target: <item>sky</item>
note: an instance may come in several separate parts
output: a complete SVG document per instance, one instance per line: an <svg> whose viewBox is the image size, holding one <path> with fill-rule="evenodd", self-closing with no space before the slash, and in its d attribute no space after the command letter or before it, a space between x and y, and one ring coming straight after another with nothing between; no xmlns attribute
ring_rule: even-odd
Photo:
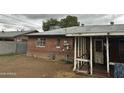
<svg viewBox="0 0 124 93"><path fill-rule="evenodd" d="M109 25L110 22L113 21L116 23L114 24L124 24L124 14L0 14L0 31L4 30L5 31L14 31L23 29L26 30L33 30L35 29L41 31L39 32L43 31L42 28L42 22L47 20L51 18L55 18L59 20L62 18L64 18L68 15L76 16L78 17L78 21L82 24L89 25Z"/></svg>

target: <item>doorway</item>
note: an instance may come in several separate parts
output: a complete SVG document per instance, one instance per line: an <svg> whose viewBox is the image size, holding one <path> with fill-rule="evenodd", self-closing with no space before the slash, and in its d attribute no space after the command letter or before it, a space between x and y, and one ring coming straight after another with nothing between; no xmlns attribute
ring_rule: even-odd
<svg viewBox="0 0 124 93"><path fill-rule="evenodd" d="M100 64L104 64L104 53L102 52L104 52L103 39L94 39L94 63Z"/></svg>

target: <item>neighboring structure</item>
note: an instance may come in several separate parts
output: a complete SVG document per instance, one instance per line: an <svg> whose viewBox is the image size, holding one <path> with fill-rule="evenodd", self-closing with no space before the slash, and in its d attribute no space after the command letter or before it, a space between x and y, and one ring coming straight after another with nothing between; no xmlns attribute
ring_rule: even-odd
<svg viewBox="0 0 124 93"><path fill-rule="evenodd" d="M44 32L40 33L29 34L28 37L29 37L28 44L28 48L27 55L36 56L47 57L52 55L53 59L56 58L56 59L63 58L65 58L61 56L71 57L69 56L73 57L74 61L74 66L73 70L79 72L86 72L92 74L97 72L105 74L110 74L110 65L113 65L117 63L124 63L124 24L114 24L112 21L110 25L94 25L75 27L63 28L51 31ZM66 50L66 48L69 46L68 50ZM68 43L66 44L68 45L64 44L64 42ZM65 48L64 45L67 47ZM73 49L74 46L74 51ZM74 38L74 42L73 40ZM74 58L73 56L74 54Z"/></svg>
<svg viewBox="0 0 124 93"><path fill-rule="evenodd" d="M68 37L64 36L66 35L65 29L55 29L57 30L53 30L39 33L28 34L28 46L27 55L30 56L40 57L53 60L60 60L73 61L73 42L74 44L73 39L73 37Z"/></svg>
<svg viewBox="0 0 124 93"><path fill-rule="evenodd" d="M28 37L25 35L27 34L39 32L36 30L31 30L33 31L30 30L28 31L1 31L0 34L0 41L15 41L19 42L20 41L27 41Z"/></svg>
<svg viewBox="0 0 124 93"><path fill-rule="evenodd" d="M26 34L32 33L36 32L35 33L39 31L13 31L7 32L3 31L1 32L0 33L0 55L6 54L17 53L26 53L27 49L27 42L28 36L27 38Z"/></svg>

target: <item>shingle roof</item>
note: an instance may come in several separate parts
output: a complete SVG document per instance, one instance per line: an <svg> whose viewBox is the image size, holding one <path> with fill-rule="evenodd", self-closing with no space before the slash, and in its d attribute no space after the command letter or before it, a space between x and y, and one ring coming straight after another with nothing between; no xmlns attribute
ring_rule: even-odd
<svg viewBox="0 0 124 93"><path fill-rule="evenodd" d="M22 35L28 34L32 32L37 32L34 30L32 31L14 31L4 32L0 32L0 38L11 38L16 37Z"/></svg>
<svg viewBox="0 0 124 93"><path fill-rule="evenodd" d="M81 27L81 26L70 27L68 28L63 28L54 30L48 31L37 33L27 34L30 36L34 35L32 36L42 35L64 35L74 33L85 33L100 32L124 32L124 24L117 24L113 25L89 25Z"/></svg>
<svg viewBox="0 0 124 93"><path fill-rule="evenodd" d="M67 35L65 34L70 33L79 29L79 28L83 28L82 27L76 26L74 27L62 28L48 31L37 33L32 33L27 35L30 36L34 36L47 35Z"/></svg>

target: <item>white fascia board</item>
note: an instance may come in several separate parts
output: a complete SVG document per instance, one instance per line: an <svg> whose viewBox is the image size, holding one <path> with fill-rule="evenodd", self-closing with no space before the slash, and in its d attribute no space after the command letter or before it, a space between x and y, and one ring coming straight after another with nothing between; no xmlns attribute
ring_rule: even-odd
<svg viewBox="0 0 124 93"><path fill-rule="evenodd" d="M65 35L67 36L105 36L109 34L107 33L97 33L93 32L95 33L83 33L77 34L79 33L73 34L74 33L68 34Z"/></svg>
<svg viewBox="0 0 124 93"><path fill-rule="evenodd" d="M109 33L109 35L113 36L124 35L124 32L113 32Z"/></svg>

